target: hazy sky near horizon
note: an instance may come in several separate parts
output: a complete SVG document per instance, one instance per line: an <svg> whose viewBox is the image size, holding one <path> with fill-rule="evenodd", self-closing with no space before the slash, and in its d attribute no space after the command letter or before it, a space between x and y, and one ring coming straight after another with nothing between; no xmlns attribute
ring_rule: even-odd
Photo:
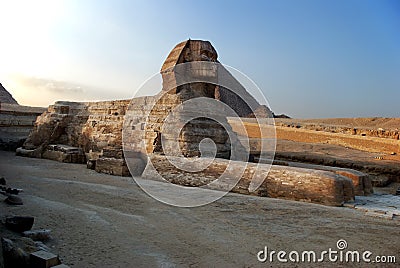
<svg viewBox="0 0 400 268"><path fill-rule="evenodd" d="M293 0L263 1L158 1L47 0L25 1L1 1L0 31L1 35L0 58L0 81L21 105L46 106L57 100L71 100L80 101L130 98L144 81L159 71L163 62L170 51L176 44L188 38L210 40L218 52L220 61L239 70L251 78L261 89L274 112L301 118L336 117L400 117L400 0L351 0L345 1Z"/></svg>

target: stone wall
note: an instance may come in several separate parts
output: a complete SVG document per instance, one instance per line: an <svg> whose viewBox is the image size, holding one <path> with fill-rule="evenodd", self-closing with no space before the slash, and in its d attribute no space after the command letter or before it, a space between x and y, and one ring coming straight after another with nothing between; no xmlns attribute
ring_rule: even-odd
<svg viewBox="0 0 400 268"><path fill-rule="evenodd" d="M26 138L28 137L34 126L34 123L37 117L38 116L45 111L45 108L37 107L22 106L17 104L0 103L0 149L5 150L14 150L18 147L22 145Z"/></svg>
<svg viewBox="0 0 400 268"><path fill-rule="evenodd" d="M272 166L269 171L269 165L252 163L247 163L244 171L242 175L243 162L237 164L224 159L214 159L208 168L203 171L194 173L179 170L169 163L165 156L157 154L151 154L150 159L157 172L163 176L163 178L172 183L194 187L205 185L219 178L229 165L230 174L242 174L240 181L232 190L232 192L254 195L316 203L334 206L340 206L345 202L354 200L354 187L352 181L346 177L332 172L305 168L278 166ZM249 185L256 170L264 174L268 174L260 187L254 192L249 192ZM154 170L146 169L143 175L144 178L149 179L155 178ZM210 189L226 190L226 184L220 183ZM209 161L206 159L197 159L194 161ZM179 164L180 158L173 159Z"/></svg>
<svg viewBox="0 0 400 268"><path fill-rule="evenodd" d="M371 178L368 174L355 170L351 169L341 168L329 166L310 164L305 163L288 161L278 160L274 160L273 163L275 165L297 167L318 170L330 171L334 173L351 179L353 184L354 188L355 195L362 196L372 194L373 190ZM272 162L268 159L265 160L255 156L255 162L260 163L269 163Z"/></svg>
<svg viewBox="0 0 400 268"><path fill-rule="evenodd" d="M41 157L66 162L82 163L89 160L95 163L91 168L99 172L124 176L129 176L130 174L125 162L124 155L121 149L123 120L129 104L128 100L88 103L58 102L49 107L47 111L37 118L34 130L19 153L37 157ZM267 165L259 167L253 163L248 163L241 179L233 191L239 193L281 198L338 206L354 198L355 189L351 180L337 173L304 168L274 166L259 189L255 192L249 192L248 187L256 168L260 168L267 172ZM226 168L230 161L216 158L211 167L202 172L196 173L187 173L175 169L165 162L165 157L156 152L151 154L151 161L156 162L157 169L165 178L175 183L189 186L193 186L215 180ZM154 101L154 97L141 97L133 100L130 104L129 113L136 113L144 116L149 105ZM144 123L140 121L126 123L125 127L133 131L138 130L138 134L143 133ZM156 113L148 131L153 131L157 129L157 124L161 124L160 117ZM164 102L165 106L157 112L162 112L169 102ZM79 156L83 152L84 160ZM174 102L172 98L170 105L173 106ZM145 177L150 175L145 173ZM220 190L224 190L222 185ZM65 145L56 145L61 143Z"/></svg>
<svg viewBox="0 0 400 268"><path fill-rule="evenodd" d="M127 167L124 163L122 151L122 129L125 112L130 100L90 102L83 103L75 102L57 102L49 107L44 113L37 118L32 133L23 145L22 149L17 150L19 154L23 155L53 159L54 160L69 159L73 162L80 163L90 160L95 161L103 157L104 152L117 151L113 156L107 155L100 161L103 168L100 167L96 170L116 175L127 175L127 172L115 165L116 171L104 167L109 158L112 163L120 162ZM70 146L69 150L54 150L55 146L61 148L64 146ZM59 155L62 154L71 154L75 151L78 155L74 157ZM79 156L81 151L84 155L84 160ZM72 150L73 147L80 150Z"/></svg>

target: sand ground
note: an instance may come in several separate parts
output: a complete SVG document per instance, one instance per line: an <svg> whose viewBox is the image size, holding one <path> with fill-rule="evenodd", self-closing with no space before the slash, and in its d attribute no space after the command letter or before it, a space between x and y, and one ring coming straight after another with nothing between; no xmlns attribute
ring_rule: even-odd
<svg viewBox="0 0 400 268"><path fill-rule="evenodd" d="M258 263L256 254L267 245L270 250L300 251L311 250L318 252L331 248L336 251L336 243L340 238L347 241L349 250L371 251L374 255L395 255L400 264L400 221L382 219L366 216L363 212L344 207L332 207L291 201L231 194L211 204L196 208L179 208L163 204L146 195L131 179L99 174L79 164L65 164L48 160L17 157L11 152L0 151L0 176L5 176L9 184L25 190L20 194L24 202L24 206L10 206L0 201L0 214L3 218L8 215L30 215L35 217L34 228L47 228L52 230L52 240L47 243L53 252L59 254L63 262L73 267L275 267L286 265L276 262ZM364 265L325 262L321 264L285 264L289 267L317 267L351 266L364 267ZM1 236L14 237L19 235L10 232L0 225ZM394 264L378 265L374 263L370 267L398 267ZM162 190L162 184L148 181L158 187Z"/></svg>
<svg viewBox="0 0 400 268"><path fill-rule="evenodd" d="M328 126L361 128L362 129L376 129L381 128L390 130L399 129L400 127L400 118L391 118L375 117L370 118L336 118L314 119L275 119L276 122L290 123L313 124L324 125Z"/></svg>

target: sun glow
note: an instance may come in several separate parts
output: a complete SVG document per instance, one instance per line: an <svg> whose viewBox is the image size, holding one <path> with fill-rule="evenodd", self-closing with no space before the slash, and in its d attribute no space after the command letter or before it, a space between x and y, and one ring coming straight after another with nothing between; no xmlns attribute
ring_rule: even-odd
<svg viewBox="0 0 400 268"><path fill-rule="evenodd" d="M33 76L39 76L48 75L56 69L55 65L60 64L63 60L62 54L58 50L51 37L56 30L59 21L62 20L64 3L61 1L53 1L49 0L45 1L20 1L2 1L0 4L0 9L2 13L0 17L0 30L1 36L0 57L1 61L0 68L0 78L2 81L11 79L10 75L16 73Z"/></svg>

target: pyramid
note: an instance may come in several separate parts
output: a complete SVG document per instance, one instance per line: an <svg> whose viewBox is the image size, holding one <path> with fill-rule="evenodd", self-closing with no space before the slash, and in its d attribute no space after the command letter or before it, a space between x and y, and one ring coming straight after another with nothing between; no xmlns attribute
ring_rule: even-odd
<svg viewBox="0 0 400 268"><path fill-rule="evenodd" d="M5 89L1 83L0 84L0 103L3 103L14 104L18 105L17 101L13 98L11 94Z"/></svg>

